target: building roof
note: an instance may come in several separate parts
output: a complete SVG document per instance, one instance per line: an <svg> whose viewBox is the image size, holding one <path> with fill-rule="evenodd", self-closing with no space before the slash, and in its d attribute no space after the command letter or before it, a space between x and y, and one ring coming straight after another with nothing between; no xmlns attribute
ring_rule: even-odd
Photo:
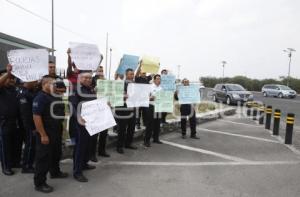
<svg viewBox="0 0 300 197"><path fill-rule="evenodd" d="M36 44L25 40L8 35L0 32L0 43L1 43L5 44L10 45L17 48L43 48L48 49L49 52L53 50L47 47Z"/></svg>

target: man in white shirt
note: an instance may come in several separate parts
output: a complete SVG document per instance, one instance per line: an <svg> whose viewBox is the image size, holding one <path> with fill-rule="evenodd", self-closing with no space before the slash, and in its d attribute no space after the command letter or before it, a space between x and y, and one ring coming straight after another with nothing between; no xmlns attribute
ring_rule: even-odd
<svg viewBox="0 0 300 197"><path fill-rule="evenodd" d="M160 80L161 82L160 75L158 74L153 77L153 81L151 93L150 98L150 104L148 112L148 120L147 122L145 135L144 142L144 146L146 147L150 147L151 145L150 141L151 137L152 135L153 137L153 143L162 144L162 143L159 139L161 115L161 113L155 113L154 106L155 95L157 92L162 90L162 88L160 86Z"/></svg>

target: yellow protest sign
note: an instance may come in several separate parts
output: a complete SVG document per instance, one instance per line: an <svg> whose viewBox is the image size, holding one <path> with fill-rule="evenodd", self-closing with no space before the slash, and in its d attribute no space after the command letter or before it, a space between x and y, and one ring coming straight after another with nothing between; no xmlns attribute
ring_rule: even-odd
<svg viewBox="0 0 300 197"><path fill-rule="evenodd" d="M144 72L154 74L158 73L160 65L160 61L159 58L155 57L145 56L143 56L141 63L141 71Z"/></svg>

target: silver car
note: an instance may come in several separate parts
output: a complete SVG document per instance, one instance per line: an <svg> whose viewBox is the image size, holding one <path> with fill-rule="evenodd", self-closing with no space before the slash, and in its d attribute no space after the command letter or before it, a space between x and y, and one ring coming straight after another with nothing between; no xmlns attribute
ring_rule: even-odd
<svg viewBox="0 0 300 197"><path fill-rule="evenodd" d="M267 84L263 86L262 89L263 96L267 97L270 96L282 98L295 98L297 94L297 92L288 87L289 86L274 84Z"/></svg>

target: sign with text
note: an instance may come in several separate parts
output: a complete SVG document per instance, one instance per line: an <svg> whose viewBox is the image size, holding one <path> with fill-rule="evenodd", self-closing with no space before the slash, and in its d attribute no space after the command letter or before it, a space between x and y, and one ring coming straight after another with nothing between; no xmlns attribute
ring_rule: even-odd
<svg viewBox="0 0 300 197"><path fill-rule="evenodd" d="M96 88L97 92L97 98L106 98L110 103L112 107L123 106L124 104L124 81L118 80L97 80L97 84Z"/></svg>
<svg viewBox="0 0 300 197"><path fill-rule="evenodd" d="M69 44L71 51L71 55L70 53L73 62L75 63L76 67L80 70L92 70L92 71L96 70L99 65L101 61L101 55L97 46L93 44L79 43L70 42Z"/></svg>
<svg viewBox="0 0 300 197"><path fill-rule="evenodd" d="M173 112L174 108L174 92L170 91L166 91L162 90L163 91L158 91L155 95L155 102L154 100L155 106L155 112Z"/></svg>
<svg viewBox="0 0 300 197"><path fill-rule="evenodd" d="M176 82L176 77L173 75L161 75L161 82L160 86L161 86L163 90L168 91L174 91L175 93L176 89L176 85L175 80Z"/></svg>
<svg viewBox="0 0 300 197"><path fill-rule="evenodd" d="M198 85L193 85L185 86L181 85L179 86L178 87L178 92L179 104L195 104L200 103L200 98L201 100L200 93L200 86Z"/></svg>
<svg viewBox="0 0 300 197"><path fill-rule="evenodd" d="M127 93L128 97L126 101L127 107L149 107L149 102L151 89L151 85L149 84L144 84L130 83L128 84Z"/></svg>
<svg viewBox="0 0 300 197"><path fill-rule="evenodd" d="M48 68L49 54L47 50L45 49L19 49L15 50L12 50L7 53L8 60L9 62L12 66L12 74L18 78L25 82L29 82L38 80L42 78L43 76L48 74Z"/></svg>
<svg viewBox="0 0 300 197"><path fill-rule="evenodd" d="M145 56L144 55L141 61L141 71L144 72L153 74L157 74L159 70L160 64L160 62L159 58L155 57Z"/></svg>
<svg viewBox="0 0 300 197"><path fill-rule="evenodd" d="M87 102L86 102L82 104L81 112L81 116L85 121L85 126L90 136L92 136L116 125L116 123L111 110L109 106L107 104L107 100L105 99L99 99Z"/></svg>

